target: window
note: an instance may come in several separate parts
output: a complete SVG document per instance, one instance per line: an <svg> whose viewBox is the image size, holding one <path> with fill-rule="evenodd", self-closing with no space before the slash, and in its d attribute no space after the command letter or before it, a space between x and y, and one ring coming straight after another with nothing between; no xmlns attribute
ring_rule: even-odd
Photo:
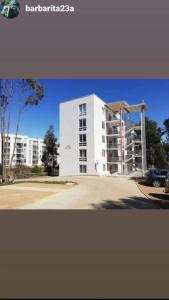
<svg viewBox="0 0 169 300"><path fill-rule="evenodd" d="M107 165L103 164L103 171L106 171L106 166Z"/></svg>
<svg viewBox="0 0 169 300"><path fill-rule="evenodd" d="M86 134L80 134L79 137L79 146L86 146L87 145L86 138Z"/></svg>
<svg viewBox="0 0 169 300"><path fill-rule="evenodd" d="M79 107L79 116L87 115L86 114L86 104L84 103L85 104L80 104Z"/></svg>
<svg viewBox="0 0 169 300"><path fill-rule="evenodd" d="M79 122L79 131L86 131L87 127L86 126L86 119L80 119Z"/></svg>
<svg viewBox="0 0 169 300"><path fill-rule="evenodd" d="M105 136L102 136L102 142L105 143Z"/></svg>
<svg viewBox="0 0 169 300"><path fill-rule="evenodd" d="M105 123L106 122L102 121L102 129L105 129Z"/></svg>
<svg viewBox="0 0 169 300"><path fill-rule="evenodd" d="M87 150L86 149L83 149L79 150L79 161L87 161Z"/></svg>
<svg viewBox="0 0 169 300"><path fill-rule="evenodd" d="M87 173L87 166L85 165L80 165L80 173Z"/></svg>
<svg viewBox="0 0 169 300"><path fill-rule="evenodd" d="M105 157L105 150L103 148L102 153L102 157Z"/></svg>

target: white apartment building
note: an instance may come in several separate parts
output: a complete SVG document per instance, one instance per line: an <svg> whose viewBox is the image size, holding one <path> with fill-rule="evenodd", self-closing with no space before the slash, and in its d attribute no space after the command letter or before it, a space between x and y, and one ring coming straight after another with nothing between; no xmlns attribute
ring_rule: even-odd
<svg viewBox="0 0 169 300"><path fill-rule="evenodd" d="M131 173L135 171L146 172L146 151L145 128L145 112L147 108L145 104L130 105L125 101L120 101L107 104L94 94L85 97L65 102L60 104L60 176L79 175L104 175L117 173L122 175ZM133 113L139 113L139 122L131 122L128 118Z"/></svg>
<svg viewBox="0 0 169 300"><path fill-rule="evenodd" d="M18 165L23 165L31 167L35 165L37 165L41 166L42 164L41 159L44 147L43 139L30 138L27 136L18 135L16 141L16 145L14 153L13 164L13 166ZM9 134L9 135L5 137L5 158L4 156L5 164L8 166L10 163L13 153L15 141L15 135L13 134ZM0 146L0 164L1 162L1 153L2 149ZM2 145L1 138L0 136L0 145Z"/></svg>

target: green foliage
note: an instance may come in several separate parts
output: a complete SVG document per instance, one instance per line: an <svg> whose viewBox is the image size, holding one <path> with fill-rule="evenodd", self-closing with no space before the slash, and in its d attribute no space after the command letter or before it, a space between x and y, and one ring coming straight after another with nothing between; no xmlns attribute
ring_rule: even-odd
<svg viewBox="0 0 169 300"><path fill-rule="evenodd" d="M165 119L163 123L164 127L162 130L162 136L165 136L163 137L167 140L165 141L169 143L169 118L167 119Z"/></svg>
<svg viewBox="0 0 169 300"><path fill-rule="evenodd" d="M164 168L168 167L167 155L166 154L164 146L161 139L162 133L161 129L159 128L158 127L157 122L154 121L149 119L150 118L146 118L146 136L147 156L147 162L148 168L152 167L153 166L159 168Z"/></svg>
<svg viewBox="0 0 169 300"><path fill-rule="evenodd" d="M57 138L56 138L54 133L54 129L52 125L50 125L49 128L46 133L44 139L45 149L42 156L42 161L45 167L45 169L48 173L49 176L57 176L59 175L57 159L58 153Z"/></svg>
<svg viewBox="0 0 169 300"><path fill-rule="evenodd" d="M0 164L0 175L2 175L2 164Z"/></svg>
<svg viewBox="0 0 169 300"><path fill-rule="evenodd" d="M41 101L44 96L44 87L35 80L31 79L23 79L21 83L23 90L27 91L32 92L27 98L25 102L25 105L38 105L40 101Z"/></svg>
<svg viewBox="0 0 169 300"><path fill-rule="evenodd" d="M41 172L41 167L36 165L36 166L33 167L32 172L36 174L40 174Z"/></svg>

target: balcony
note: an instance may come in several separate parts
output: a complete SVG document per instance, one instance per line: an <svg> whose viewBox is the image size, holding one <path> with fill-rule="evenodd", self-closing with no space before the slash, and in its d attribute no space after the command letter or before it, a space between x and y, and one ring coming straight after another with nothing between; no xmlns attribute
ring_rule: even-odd
<svg viewBox="0 0 169 300"><path fill-rule="evenodd" d="M120 135L120 132L118 130L108 129L107 130L107 135Z"/></svg>
<svg viewBox="0 0 169 300"><path fill-rule="evenodd" d="M120 147L120 143L107 143L107 149L118 149Z"/></svg>
<svg viewBox="0 0 169 300"><path fill-rule="evenodd" d="M107 163L111 163L120 162L121 161L121 157L120 156L114 157L116 156L112 156L107 158Z"/></svg>

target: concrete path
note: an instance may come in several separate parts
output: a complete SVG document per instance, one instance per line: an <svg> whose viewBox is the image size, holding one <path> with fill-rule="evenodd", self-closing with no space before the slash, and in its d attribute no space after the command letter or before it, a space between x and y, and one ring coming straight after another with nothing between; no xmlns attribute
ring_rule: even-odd
<svg viewBox="0 0 169 300"><path fill-rule="evenodd" d="M61 177L51 178L51 180L63 180L74 181L78 183L78 185L69 190L63 192L57 195L52 195L42 200L32 204L20 208L23 209L118 209L155 208L160 208L152 202L147 197L143 195L137 186L135 182L126 177L108 177L86 176L77 176L75 177Z"/></svg>

